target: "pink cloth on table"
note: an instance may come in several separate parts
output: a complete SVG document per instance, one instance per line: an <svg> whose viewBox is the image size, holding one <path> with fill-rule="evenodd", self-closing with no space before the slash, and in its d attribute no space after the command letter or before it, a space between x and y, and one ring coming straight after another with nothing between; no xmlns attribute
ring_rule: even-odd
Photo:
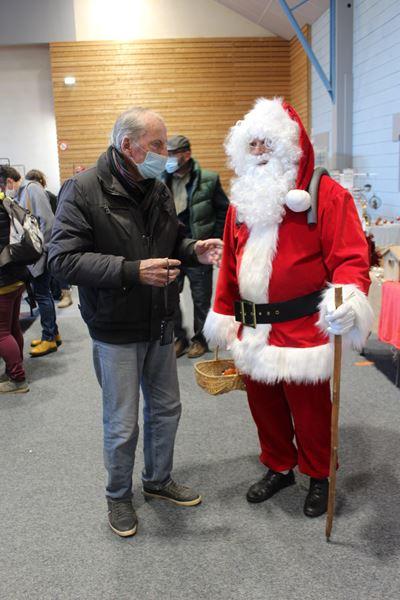
<svg viewBox="0 0 400 600"><path fill-rule="evenodd" d="M385 282L382 286L382 302L380 315L378 336L381 341L392 345L400 349L400 282Z"/></svg>

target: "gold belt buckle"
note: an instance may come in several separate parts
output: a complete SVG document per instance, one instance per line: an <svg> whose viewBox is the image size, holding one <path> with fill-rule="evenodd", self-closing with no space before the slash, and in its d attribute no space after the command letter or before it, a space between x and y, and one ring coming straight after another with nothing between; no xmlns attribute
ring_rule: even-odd
<svg viewBox="0 0 400 600"><path fill-rule="evenodd" d="M240 302L241 318L243 325L254 328L256 328L257 323L256 320L256 307L255 303L244 300L241 300ZM246 317L246 305L251 307L251 322L247 322Z"/></svg>

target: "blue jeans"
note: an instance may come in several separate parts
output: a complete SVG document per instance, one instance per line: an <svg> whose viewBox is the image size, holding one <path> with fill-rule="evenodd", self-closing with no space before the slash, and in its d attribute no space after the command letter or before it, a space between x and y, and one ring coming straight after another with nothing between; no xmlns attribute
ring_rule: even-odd
<svg viewBox="0 0 400 600"><path fill-rule="evenodd" d="M56 321L56 314L54 302L51 292L50 285L50 272L46 269L41 276L32 278L32 286L35 299L38 305L40 316L42 331L42 340L50 341L56 339L55 338L58 333L58 329Z"/></svg>
<svg viewBox="0 0 400 600"><path fill-rule="evenodd" d="M144 397L143 415L144 419L144 468L141 479L147 488L160 489L170 482L173 463L174 444L181 411L174 345L160 346L159 341L116 345L93 340L93 356L96 375L102 389L103 401L104 460L108 476L106 496L115 499L132 498L132 475L139 430L138 421L140 386Z"/></svg>

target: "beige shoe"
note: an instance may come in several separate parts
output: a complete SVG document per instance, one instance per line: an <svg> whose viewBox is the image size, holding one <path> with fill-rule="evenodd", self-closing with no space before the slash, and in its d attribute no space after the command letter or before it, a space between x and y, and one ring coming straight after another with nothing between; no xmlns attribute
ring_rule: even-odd
<svg viewBox="0 0 400 600"><path fill-rule="evenodd" d="M9 379L11 380L0 382L0 393L25 393L29 391L29 388L25 380L21 381L16 381Z"/></svg>
<svg viewBox="0 0 400 600"><path fill-rule="evenodd" d="M55 352L56 352L58 347L56 341L51 341L43 340L37 345L31 349L30 354L33 357L37 357L44 356L50 353Z"/></svg>
<svg viewBox="0 0 400 600"><path fill-rule="evenodd" d="M58 304L58 308L64 308L68 307L73 304L72 295L70 290L61 290L61 299Z"/></svg>

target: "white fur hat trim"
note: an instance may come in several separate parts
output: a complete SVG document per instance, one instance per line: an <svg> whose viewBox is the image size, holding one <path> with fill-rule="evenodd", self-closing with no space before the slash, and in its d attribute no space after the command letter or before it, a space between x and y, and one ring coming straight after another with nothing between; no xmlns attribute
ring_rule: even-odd
<svg viewBox="0 0 400 600"><path fill-rule="evenodd" d="M309 209L311 205L311 196L307 191L298 189L290 190L286 196L285 203L288 208L295 212L301 212L305 211Z"/></svg>

